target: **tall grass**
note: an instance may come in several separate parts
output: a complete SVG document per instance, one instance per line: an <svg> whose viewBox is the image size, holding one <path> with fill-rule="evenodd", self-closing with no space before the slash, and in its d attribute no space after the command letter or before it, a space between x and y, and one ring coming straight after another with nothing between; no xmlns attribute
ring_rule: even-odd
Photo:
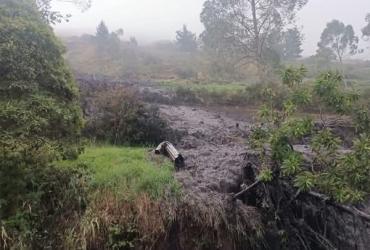
<svg viewBox="0 0 370 250"><path fill-rule="evenodd" d="M87 206L85 212L64 234L64 239L63 247L67 249L133 249L139 245L148 247L160 238L164 238L167 231L167 226L173 219L173 209L168 202L179 198L180 188L173 176L174 168L170 162L164 158L151 155L147 148L104 146L88 146L78 160L61 162L62 167L85 168L90 178L88 185L89 194Z"/></svg>
<svg viewBox="0 0 370 250"><path fill-rule="evenodd" d="M61 164L68 165L75 165L86 168L91 174L91 188L95 190L109 190L125 198L135 197L143 193L148 194L151 198L156 199L160 198L166 191L173 193L178 192L178 186L172 175L173 167L169 160L149 159L149 154L146 148L121 147L107 146L97 146L95 147L88 147L78 160L72 161L65 161Z"/></svg>

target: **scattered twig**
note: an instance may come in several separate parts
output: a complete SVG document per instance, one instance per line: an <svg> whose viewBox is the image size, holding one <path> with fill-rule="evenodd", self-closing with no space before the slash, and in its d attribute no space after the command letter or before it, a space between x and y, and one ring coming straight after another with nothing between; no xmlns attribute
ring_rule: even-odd
<svg viewBox="0 0 370 250"><path fill-rule="evenodd" d="M247 192L262 182L259 180L255 182L238 193L233 196L233 199L235 199Z"/></svg>

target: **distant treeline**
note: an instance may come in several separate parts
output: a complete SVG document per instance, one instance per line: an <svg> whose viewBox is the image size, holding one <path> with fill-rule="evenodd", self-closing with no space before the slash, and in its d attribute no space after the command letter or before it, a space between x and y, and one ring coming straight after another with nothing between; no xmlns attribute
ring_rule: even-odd
<svg viewBox="0 0 370 250"><path fill-rule="evenodd" d="M293 64L298 62L305 65L314 75L323 70L336 69L340 71L350 79L367 79L367 72L368 64L358 61L347 62L351 56L363 53L365 49L359 46L359 41L370 36L370 19L368 15L365 20L367 24L362 30L362 37L355 33L353 27L338 20L334 20L328 23L322 34L317 46L317 54L308 58L302 58L304 36L300 28L295 25L297 11L305 6L308 0L280 1L226 1L219 0L205 2L200 18L205 28L204 32L198 35L194 33L185 25L174 32L177 38L173 41L161 41L148 45L143 45L134 37L125 37L123 29L112 32L103 21L97 26L96 34L65 38L68 53L67 58L75 71L87 74L99 74L119 78L172 79L188 79L194 82L235 81L248 80L249 84L276 80L276 76L282 69L284 64ZM359 64L360 68L353 69L352 64Z"/></svg>

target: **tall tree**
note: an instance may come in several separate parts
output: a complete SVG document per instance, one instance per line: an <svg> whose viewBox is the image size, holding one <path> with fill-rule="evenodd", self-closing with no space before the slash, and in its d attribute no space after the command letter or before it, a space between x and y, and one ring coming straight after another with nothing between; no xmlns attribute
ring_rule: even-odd
<svg viewBox="0 0 370 250"><path fill-rule="evenodd" d="M115 58L119 58L120 57L121 47L121 41L120 37L124 35L124 30L122 29L118 29L118 30L114 32L110 32L107 26L104 21L101 21L97 27L95 36L97 45L98 53L102 56L107 56L107 59Z"/></svg>
<svg viewBox="0 0 370 250"><path fill-rule="evenodd" d="M364 37L370 38L370 13L366 16L365 20L367 23L367 25L362 29L362 33Z"/></svg>
<svg viewBox="0 0 370 250"><path fill-rule="evenodd" d="M337 20L334 20L328 23L321 36L321 40L318 44L318 52L324 51L329 55L335 55L335 57L342 65L344 56L349 55L354 55L360 52L358 48L359 38L355 34L353 27L350 25L345 25L344 23Z"/></svg>
<svg viewBox="0 0 370 250"><path fill-rule="evenodd" d="M96 32L96 38L100 41L105 42L109 39L110 35L110 34L109 30L104 21L101 21L97 27Z"/></svg>
<svg viewBox="0 0 370 250"><path fill-rule="evenodd" d="M293 22L296 12L304 6L308 0L232 0L207 0L204 4L203 10L201 14L201 20L205 27L205 30L202 35L203 42L207 46L217 50L227 50L237 56L239 60L252 59L259 65L264 64L264 55L267 48L267 41L274 32L281 32L285 25Z"/></svg>
<svg viewBox="0 0 370 250"><path fill-rule="evenodd" d="M188 30L186 25L183 25L182 29L177 31L176 32L176 43L178 47L181 51L188 52L192 52L196 51L198 46L197 41L196 34Z"/></svg>
<svg viewBox="0 0 370 250"><path fill-rule="evenodd" d="M302 47L303 36L300 31L296 28L291 28L293 29L289 29L283 33L283 41L282 39L283 46L282 57L285 59L295 59L301 57L301 53L303 52Z"/></svg>

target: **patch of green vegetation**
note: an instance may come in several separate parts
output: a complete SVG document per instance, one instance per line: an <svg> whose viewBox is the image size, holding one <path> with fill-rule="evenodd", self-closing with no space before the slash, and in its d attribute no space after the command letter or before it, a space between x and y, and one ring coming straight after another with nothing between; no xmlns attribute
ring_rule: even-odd
<svg viewBox="0 0 370 250"><path fill-rule="evenodd" d="M69 166L77 165L85 167L91 173L91 184L93 189L107 189L112 190L124 198L136 197L139 193L147 193L151 197L155 199L162 197L167 192L176 195L179 191L179 187L172 174L174 169L171 163L167 161L150 160L148 153L146 148L121 147L107 146L98 146L94 147L87 147L84 153L80 156L78 160L70 160L62 162L62 165Z"/></svg>
<svg viewBox="0 0 370 250"><path fill-rule="evenodd" d="M259 177L261 181L268 182L278 178L282 179L287 177L293 179L295 187L300 191L305 192L313 190L322 192L332 198L339 203L358 203L364 201L369 194L369 178L370 140L369 113L367 108L360 101L360 96L355 92L350 90L344 86L344 78L339 72L329 71L319 75L312 90L305 89L302 83L306 72L304 68L293 68L286 69L282 74L283 82L288 87L287 94L281 109L274 104L275 93L273 89L266 90L266 101L260 112L261 124L255 128L252 137L255 148L260 150L262 163L274 162L274 168L279 168L278 172L269 167L262 170ZM333 129L325 126L328 122L322 117L324 108L341 119L350 117L356 130L349 153L344 154L339 151L348 148ZM298 107L315 105L319 107L323 128L317 127L312 116L307 114L304 118L296 118ZM305 165L303 152L295 151L294 144L298 141L308 140L311 153L310 157L315 164L312 168ZM266 143L271 147L271 155L263 155ZM273 171L278 174L270 176Z"/></svg>
<svg viewBox="0 0 370 250"><path fill-rule="evenodd" d="M165 89L174 90L176 90L180 88L184 88L189 89L196 92L197 91L204 91L218 93L227 93L234 94L239 93L245 91L246 87L250 85L249 84L237 82L227 83L194 83L186 81L176 80L169 80L165 81L160 81L159 86Z"/></svg>

